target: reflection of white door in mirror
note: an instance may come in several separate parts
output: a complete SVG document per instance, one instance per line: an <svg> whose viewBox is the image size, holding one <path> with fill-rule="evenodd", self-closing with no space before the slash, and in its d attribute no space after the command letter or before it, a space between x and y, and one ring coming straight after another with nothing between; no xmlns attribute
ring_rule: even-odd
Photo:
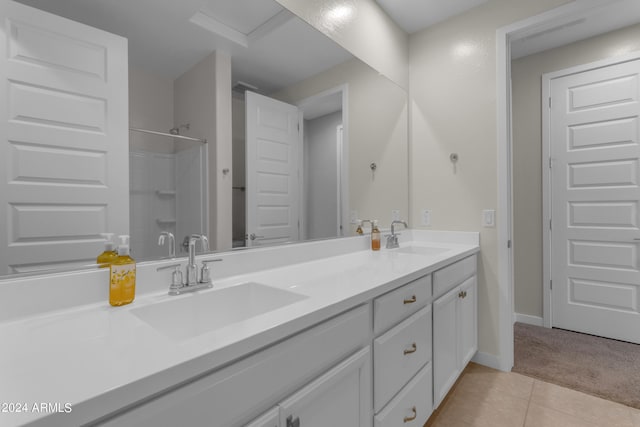
<svg viewBox="0 0 640 427"><path fill-rule="evenodd" d="M247 247L299 240L299 150L298 107L247 91L246 96L246 239Z"/></svg>
<svg viewBox="0 0 640 427"><path fill-rule="evenodd" d="M3 2L0 38L0 99L6 100L0 108L0 158L5 162L2 170L8 171L0 183L0 274L26 272L95 262L104 242L99 233L129 234L128 168L127 47L126 39L14 2Z"/></svg>

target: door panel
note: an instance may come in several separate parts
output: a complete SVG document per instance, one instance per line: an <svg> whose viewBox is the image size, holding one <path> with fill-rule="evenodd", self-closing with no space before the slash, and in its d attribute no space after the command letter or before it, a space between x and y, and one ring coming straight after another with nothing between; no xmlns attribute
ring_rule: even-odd
<svg viewBox="0 0 640 427"><path fill-rule="evenodd" d="M433 304L433 354L434 408L438 407L460 374L461 368L459 360L460 348L460 339L458 335L459 322L458 315L458 303L460 288L456 287L443 296L436 300Z"/></svg>
<svg viewBox="0 0 640 427"><path fill-rule="evenodd" d="M246 145L247 160L246 169L246 196L247 246L257 246L299 240L299 218L298 111L297 107L251 92L246 92Z"/></svg>
<svg viewBox="0 0 640 427"><path fill-rule="evenodd" d="M640 113L639 92L640 60L628 62L551 79L550 150L554 165L551 172L552 204L552 220L551 249L553 290L552 325L558 327L613 338L640 343L640 315L638 311L638 292L640 285L640 260L638 250L640 236L638 204L640 200L640 132L638 124Z"/></svg>
<svg viewBox="0 0 640 427"><path fill-rule="evenodd" d="M4 11L0 34L0 99L6 100L6 105L0 106L0 158L4 163L0 169L8 171L0 185L0 274L34 271L48 268L90 263L103 248L101 233L129 234L128 169L128 102L127 45L126 39L13 2L2 2Z"/></svg>

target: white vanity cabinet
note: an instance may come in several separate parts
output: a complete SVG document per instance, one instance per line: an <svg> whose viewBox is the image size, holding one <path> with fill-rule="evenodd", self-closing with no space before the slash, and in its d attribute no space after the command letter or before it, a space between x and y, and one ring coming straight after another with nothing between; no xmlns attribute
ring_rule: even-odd
<svg viewBox="0 0 640 427"><path fill-rule="evenodd" d="M371 353L367 346L315 380L255 420L244 427L309 427L343 426L364 427L370 426Z"/></svg>
<svg viewBox="0 0 640 427"><path fill-rule="evenodd" d="M279 427L279 410L278 406L273 408L256 419L245 425L245 427Z"/></svg>
<svg viewBox="0 0 640 427"><path fill-rule="evenodd" d="M436 295L433 305L433 375L434 409L439 405L477 350L477 304L476 255L457 262L434 273L434 292L445 293L440 296Z"/></svg>
<svg viewBox="0 0 640 427"><path fill-rule="evenodd" d="M382 296L374 300L374 330L377 336L373 341L374 361L374 423L376 427L409 426L422 426L428 419L432 411L431 399L432 381L432 313L431 300L432 290L431 275L427 275Z"/></svg>
<svg viewBox="0 0 640 427"><path fill-rule="evenodd" d="M292 420L305 418L304 426L329 425L369 426L370 422L371 364L370 360L371 318L370 304L366 304L317 325L284 341L211 373L98 424L102 426L171 427L182 425L216 427L227 427L245 425L254 417L270 408L278 407L278 426L287 427L286 417L292 416ZM268 415L248 425L270 427ZM351 420L360 419L360 423L332 423L336 415Z"/></svg>

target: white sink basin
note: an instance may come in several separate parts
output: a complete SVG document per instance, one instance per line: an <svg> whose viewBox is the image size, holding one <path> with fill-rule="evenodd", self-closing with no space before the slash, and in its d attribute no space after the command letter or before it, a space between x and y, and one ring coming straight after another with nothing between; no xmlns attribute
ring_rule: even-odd
<svg viewBox="0 0 640 427"><path fill-rule="evenodd" d="M173 297L167 301L130 310L134 315L171 339L182 340L194 337L274 310L307 298L307 296L253 282L249 282L222 289L200 292Z"/></svg>
<svg viewBox="0 0 640 427"><path fill-rule="evenodd" d="M402 253L415 254L429 256L439 255L452 249L448 248L436 247L420 246L408 246L397 249L397 252Z"/></svg>

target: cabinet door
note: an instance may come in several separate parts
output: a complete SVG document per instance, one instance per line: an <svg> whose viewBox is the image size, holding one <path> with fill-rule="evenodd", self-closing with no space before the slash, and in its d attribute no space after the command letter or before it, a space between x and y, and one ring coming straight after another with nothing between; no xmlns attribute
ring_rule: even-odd
<svg viewBox="0 0 640 427"><path fill-rule="evenodd" d="M256 419L245 425L244 427L279 427L279 411L277 407L276 407L265 413Z"/></svg>
<svg viewBox="0 0 640 427"><path fill-rule="evenodd" d="M460 356L461 364L460 369L464 368L477 351L477 294L476 275L465 281L459 288L463 295L459 300L459 318Z"/></svg>
<svg viewBox="0 0 640 427"><path fill-rule="evenodd" d="M433 367L434 389L434 410L438 406L456 380L460 373L459 352L459 340L457 331L458 327L458 315L457 310L460 288L457 287L441 297L433 303Z"/></svg>
<svg viewBox="0 0 640 427"><path fill-rule="evenodd" d="M338 426L363 427L371 425L371 355L369 346L349 358L317 379L280 404L280 427L319 427Z"/></svg>

